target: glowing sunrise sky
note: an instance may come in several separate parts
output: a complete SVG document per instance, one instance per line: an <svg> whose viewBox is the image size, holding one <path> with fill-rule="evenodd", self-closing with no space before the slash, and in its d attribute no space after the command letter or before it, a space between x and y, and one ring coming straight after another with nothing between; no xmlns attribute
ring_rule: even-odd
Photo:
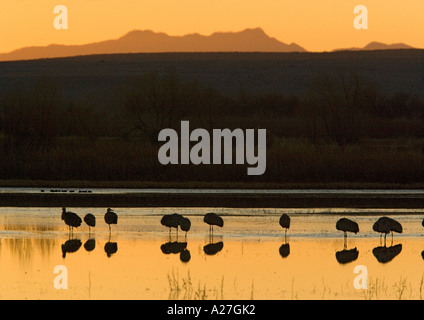
<svg viewBox="0 0 424 320"><path fill-rule="evenodd" d="M52 44L81 44L119 38L128 32L135 29L164 32L170 35L182 35L193 33L208 35L217 31L240 31L247 28L261 27L268 35L288 44L294 42L310 51L327 51L339 48L362 47L372 41L384 42L388 44L402 42L417 48L424 48L424 1L419 0L329 0L149 0L4 0L0 2L0 53L9 52L15 49L28 46L42 46ZM53 10L56 5L65 5L69 12L69 30L56 30L53 26L54 15ZM357 30L353 27L354 7L359 4L367 5L369 30Z"/></svg>

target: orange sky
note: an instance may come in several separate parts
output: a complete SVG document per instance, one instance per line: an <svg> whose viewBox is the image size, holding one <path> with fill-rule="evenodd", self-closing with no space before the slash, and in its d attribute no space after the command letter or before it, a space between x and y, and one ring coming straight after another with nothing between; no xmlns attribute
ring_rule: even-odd
<svg viewBox="0 0 424 320"><path fill-rule="evenodd" d="M401 2L397 0L276 0L155 0L63 0L16 0L0 2L0 53L8 52L21 47L37 45L60 44L80 44L117 38L134 29L148 29L173 35L182 35L195 32L208 35L216 31L238 31L248 28L261 27L269 35L285 43L295 42L309 51L321 51L365 45L372 41L391 43L403 42L415 47L424 48L424 18L424 1L416 0L405 0ZM366 5L369 11L369 30L357 30L353 28L354 7L360 4ZM56 5L66 5L69 11L69 30L56 30L53 26L54 15L53 10Z"/></svg>

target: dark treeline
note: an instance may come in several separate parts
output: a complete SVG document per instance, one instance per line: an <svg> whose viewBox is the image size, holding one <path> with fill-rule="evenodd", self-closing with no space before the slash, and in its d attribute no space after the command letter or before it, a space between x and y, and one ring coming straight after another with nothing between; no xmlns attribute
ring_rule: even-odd
<svg viewBox="0 0 424 320"><path fill-rule="evenodd" d="M377 85L367 82L356 73L340 73L312 79L302 95L286 95L279 93L258 93L244 90L230 96L194 80L182 81L175 72L171 71L161 75L153 72L136 78L128 78L116 91L116 100L109 106L99 106L94 98L81 97L71 100L63 98L64 86L50 79L40 80L30 84L18 85L0 98L0 180L151 181L174 182L268 182L285 184L296 183L419 183L424 181L424 101L420 98L404 92L395 92L391 95L382 94ZM246 167L234 165L189 165L163 166L157 160L159 130L172 127L179 132L180 120L189 120L191 129L202 127L208 130L215 128L267 129L267 170L263 176L250 177L246 175Z"/></svg>

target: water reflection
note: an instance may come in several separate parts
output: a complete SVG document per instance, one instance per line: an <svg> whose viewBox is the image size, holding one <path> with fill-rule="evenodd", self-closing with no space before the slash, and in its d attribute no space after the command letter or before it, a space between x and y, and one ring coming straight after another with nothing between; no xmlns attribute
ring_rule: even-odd
<svg viewBox="0 0 424 320"><path fill-rule="evenodd" d="M84 247L87 252L90 252L94 250L95 248L96 242L94 238L90 238L92 239L88 239L84 244Z"/></svg>
<svg viewBox="0 0 424 320"><path fill-rule="evenodd" d="M280 246L279 251L280 256L283 258L285 258L289 256L290 252L290 245L287 239L287 237L285 233L284 239L284 243Z"/></svg>
<svg viewBox="0 0 424 320"><path fill-rule="evenodd" d="M118 246L116 242L110 242L110 241L106 243L104 247L104 251L106 252L108 258L109 258L118 251Z"/></svg>
<svg viewBox="0 0 424 320"><path fill-rule="evenodd" d="M73 253L79 250L79 249L82 245L82 244L81 240L77 239L69 239L61 246L62 252L62 257L65 258L67 253Z"/></svg>
<svg viewBox="0 0 424 320"><path fill-rule="evenodd" d="M185 249L187 248L187 242L179 242L175 241L177 242L168 242L161 245L161 249L164 254L176 254L180 253Z"/></svg>
<svg viewBox="0 0 424 320"><path fill-rule="evenodd" d="M206 245L205 245L203 249L206 255L214 255L221 251L223 248L224 244L221 240L220 242L214 243L210 243Z"/></svg>
<svg viewBox="0 0 424 320"><path fill-rule="evenodd" d="M336 260L341 264L346 264L354 261L357 260L358 256L359 256L359 252L356 247L352 249L347 249L348 247L346 232L344 234L344 241L343 250L339 251L336 252Z"/></svg>
<svg viewBox="0 0 424 320"><path fill-rule="evenodd" d="M225 234L225 253L223 236L210 238L202 223L202 216L193 215L191 232L188 243L182 235L168 239L168 232L158 222L158 215L140 215L137 209L128 209L128 215L122 214L120 229L110 234L107 225L101 224L94 233L87 228L79 231L73 239L68 239L68 230L57 216L57 210L47 212L30 209L17 213L12 209L0 209L0 266L3 297L38 299L52 298L135 299L166 299L171 292L178 293L177 298L198 299L250 299L278 299L367 298L386 299L399 298L400 278L412 291L406 298L420 299L424 291L420 289L424 252L421 222L417 216L409 216L399 219L408 231L408 235L401 238L402 245L393 246L387 238L387 247L379 243L378 235L371 229L375 219L373 215L360 217L362 235L343 244L334 228L334 216L308 215L295 217L300 220L290 229L292 236L281 236L278 223L267 223L276 217L238 216L229 216ZM79 277L72 277L72 290L58 292L52 285L52 272L54 265L65 264L73 273L78 269ZM343 284L352 284L352 264L366 265L373 273L368 291L359 292L350 285L350 289ZM119 234L119 255L115 234ZM94 214L100 214L100 209L93 209ZM294 254L289 246L296 248ZM395 263L386 263L395 259Z"/></svg>
<svg viewBox="0 0 424 320"><path fill-rule="evenodd" d="M180 254L180 259L182 262L186 262L190 261L191 257L190 251L187 248L187 242L177 242L179 241L172 242L170 241L161 245L161 250L164 254L168 255L169 254Z"/></svg>
<svg viewBox="0 0 424 320"><path fill-rule="evenodd" d="M289 243L285 243L281 245L279 249L279 254L280 252L281 257L285 258L289 256L290 252L290 247Z"/></svg>
<svg viewBox="0 0 424 320"><path fill-rule="evenodd" d="M37 256L41 254L42 257L49 257L54 250L55 244L54 239L42 237L38 238L38 237L9 237L1 239L0 246L3 245L10 250L13 255L18 257L21 263L24 264L31 262L33 256ZM0 229L17 234L27 233L32 234L41 234L55 231L57 229L49 225L44 225L38 222L29 219L24 222L19 221L18 223L11 222L6 220L1 224Z"/></svg>
<svg viewBox="0 0 424 320"><path fill-rule="evenodd" d="M356 247L352 249L344 249L341 251L336 252L336 260L341 264L346 264L354 261L358 258L359 252Z"/></svg>
<svg viewBox="0 0 424 320"><path fill-rule="evenodd" d="M391 261L397 256L399 255L402 249L402 244L398 244L398 245L388 247L384 246L380 246L373 249L373 253L377 260L381 263L387 263Z"/></svg>
<svg viewBox="0 0 424 320"><path fill-rule="evenodd" d="M180 260L185 263L190 261L191 257L190 251L186 249L185 248L182 252L181 250L180 256Z"/></svg>

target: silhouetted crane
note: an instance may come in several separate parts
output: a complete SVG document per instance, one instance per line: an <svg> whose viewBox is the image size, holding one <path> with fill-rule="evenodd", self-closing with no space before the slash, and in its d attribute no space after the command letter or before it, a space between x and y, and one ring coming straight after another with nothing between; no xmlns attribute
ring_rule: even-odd
<svg viewBox="0 0 424 320"><path fill-rule="evenodd" d="M107 211L104 216L105 221L109 226L109 231L111 231L111 224L117 224L118 218L117 214L110 208L108 208Z"/></svg>
<svg viewBox="0 0 424 320"><path fill-rule="evenodd" d="M207 213L204 217L204 222L208 224L210 233L213 233L213 226L217 225L215 226L223 227L224 223L223 219L221 217L214 213Z"/></svg>
<svg viewBox="0 0 424 320"><path fill-rule="evenodd" d="M86 214L84 218L84 222L89 226L89 232L91 231L91 227L95 227L96 223L96 219L94 215L90 213L89 213L87 214Z"/></svg>
<svg viewBox="0 0 424 320"><path fill-rule="evenodd" d="M359 231L359 227L357 223L349 219L345 218L342 218L338 220L336 224L336 229L344 232L344 243L346 249L347 233L347 232L358 233Z"/></svg>
<svg viewBox="0 0 424 320"><path fill-rule="evenodd" d="M169 235L171 232L171 228L176 228L178 235L178 227L180 226L180 222L183 217L182 215L175 213L171 214L167 214L162 217L161 222L162 225L169 228Z"/></svg>
<svg viewBox="0 0 424 320"><path fill-rule="evenodd" d="M279 220L279 223L281 227L285 229L284 244L281 245L279 249L279 251L280 255L284 258L288 257L290 253L290 246L288 242L287 244L287 236L286 238L287 231L290 227L290 217L286 214L282 214Z"/></svg>
<svg viewBox="0 0 424 320"><path fill-rule="evenodd" d="M424 228L424 220L423 218L422 225Z"/></svg>
<svg viewBox="0 0 424 320"><path fill-rule="evenodd" d="M75 213L66 211L66 209L64 206L62 209L62 213L61 218L69 228L69 230L73 230L74 226L76 228L80 226L82 222L82 219Z"/></svg>
<svg viewBox="0 0 424 320"><path fill-rule="evenodd" d="M182 217L179 224L180 224L181 230L186 232L186 236L187 236L187 232L189 231L191 226L191 222L188 218L184 217Z"/></svg>
<svg viewBox="0 0 424 320"><path fill-rule="evenodd" d="M281 227L285 229L285 237L287 232L287 231L290 227L290 217L286 214L282 214L279 220L279 223Z"/></svg>
<svg viewBox="0 0 424 320"><path fill-rule="evenodd" d="M397 221L391 218L387 217L381 217L375 222L373 226L373 230L382 234L384 233L384 241L386 244L386 235L391 232L392 234L392 240L393 238L393 232L402 233L403 231L402 225Z"/></svg>
<svg viewBox="0 0 424 320"><path fill-rule="evenodd" d="M359 232L359 227L357 223L349 219L345 218L341 218L341 219L337 221L336 225L336 229L340 231L343 231L346 237L346 233L349 232L355 233L355 234Z"/></svg>

